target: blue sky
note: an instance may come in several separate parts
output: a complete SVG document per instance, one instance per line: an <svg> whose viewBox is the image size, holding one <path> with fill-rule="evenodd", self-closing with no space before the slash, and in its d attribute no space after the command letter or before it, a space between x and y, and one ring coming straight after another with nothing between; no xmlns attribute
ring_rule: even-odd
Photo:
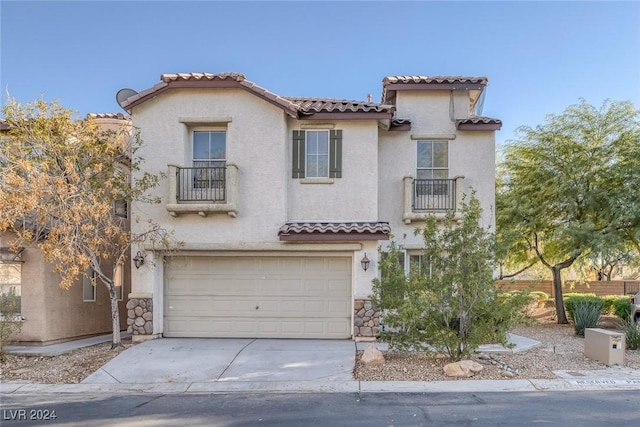
<svg viewBox="0 0 640 427"><path fill-rule="evenodd" d="M558 113L583 98L598 106L604 99L630 100L640 107L640 2L520 2L472 2L310 1L298 2L138 1L0 1L1 32L0 77L4 105L7 92L22 103L36 98L55 99L80 113L121 111L115 100L116 91L127 86L139 91L155 85L163 72L241 72L252 81L282 96L326 97L365 100L368 92L379 102L382 77L389 75L449 75L488 76L489 82L483 115L501 118L505 124L496 137L499 144L513 137L516 126L542 124L547 113Z"/></svg>

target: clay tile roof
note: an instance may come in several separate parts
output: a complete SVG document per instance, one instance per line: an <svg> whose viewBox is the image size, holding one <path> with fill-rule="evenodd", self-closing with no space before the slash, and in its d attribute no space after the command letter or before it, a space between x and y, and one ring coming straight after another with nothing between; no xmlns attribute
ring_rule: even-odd
<svg viewBox="0 0 640 427"><path fill-rule="evenodd" d="M476 77L454 76L427 76L415 75L413 76L388 76L383 78L383 85L394 83L402 83L407 84L411 83L416 84L444 84L467 83L471 83L484 85L488 84L488 77Z"/></svg>
<svg viewBox="0 0 640 427"><path fill-rule="evenodd" d="M298 109L296 105L280 96L265 89L246 79L242 73L229 72L216 74L208 73L174 73L162 74L160 77L161 82L148 89L130 97L122 103L122 108L130 108L152 97L169 88L173 85L177 87L237 87L248 91L283 109L291 116L297 117Z"/></svg>
<svg viewBox="0 0 640 427"><path fill-rule="evenodd" d="M284 98L297 105L303 113L336 112L352 112L356 113L367 112L392 112L394 107L390 105L351 100L347 100L323 98L308 98L284 97Z"/></svg>
<svg viewBox="0 0 640 427"><path fill-rule="evenodd" d="M98 119L104 118L108 119L112 119L129 120L130 118L129 116L122 113L89 113L88 115L87 113L87 118Z"/></svg>
<svg viewBox="0 0 640 427"><path fill-rule="evenodd" d="M305 240L310 238L310 236L316 236L321 237L314 240L331 240L344 239L345 236L349 236L354 240L386 240L391 232L390 225L386 222L288 222L279 229L278 234L281 240Z"/></svg>
<svg viewBox="0 0 640 427"><path fill-rule="evenodd" d="M482 89L488 84L488 77L448 76L433 76L411 75L409 76L388 76L383 78L382 103L395 105L395 92L398 90L414 90L435 89L439 90Z"/></svg>
<svg viewBox="0 0 640 427"><path fill-rule="evenodd" d="M192 80L224 80L228 79L240 82L245 80L245 76L240 73L229 72L227 73L220 73L216 74L208 73L172 73L162 74L160 78L161 81L169 83L169 82L181 80L183 81Z"/></svg>
<svg viewBox="0 0 640 427"><path fill-rule="evenodd" d="M464 119L460 119L456 120L456 128L460 130L499 130L502 126L502 121L498 119L494 118L479 116L474 116Z"/></svg>

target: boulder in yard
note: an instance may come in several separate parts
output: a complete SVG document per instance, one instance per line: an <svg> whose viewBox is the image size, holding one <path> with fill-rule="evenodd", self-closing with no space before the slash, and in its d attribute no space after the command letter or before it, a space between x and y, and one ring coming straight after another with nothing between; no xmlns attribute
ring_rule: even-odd
<svg viewBox="0 0 640 427"><path fill-rule="evenodd" d="M467 378L473 376L474 372L478 371L472 371L470 368L477 369L477 366L471 364L475 364L481 367L481 365L469 360L464 360L462 361L449 363L443 367L445 374L450 377L461 378Z"/></svg>
<svg viewBox="0 0 640 427"><path fill-rule="evenodd" d="M373 344L369 344L366 348L361 358L361 362L365 365L382 365L385 361L384 356L381 351L376 348Z"/></svg>

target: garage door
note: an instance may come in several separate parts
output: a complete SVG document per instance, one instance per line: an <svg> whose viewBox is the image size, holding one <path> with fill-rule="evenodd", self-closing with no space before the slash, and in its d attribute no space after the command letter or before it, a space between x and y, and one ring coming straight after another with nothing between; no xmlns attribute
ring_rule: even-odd
<svg viewBox="0 0 640 427"><path fill-rule="evenodd" d="M266 256L216 257L196 257L170 257L165 265L164 335L168 337L245 337L268 338L351 338L351 257L270 257Z"/></svg>

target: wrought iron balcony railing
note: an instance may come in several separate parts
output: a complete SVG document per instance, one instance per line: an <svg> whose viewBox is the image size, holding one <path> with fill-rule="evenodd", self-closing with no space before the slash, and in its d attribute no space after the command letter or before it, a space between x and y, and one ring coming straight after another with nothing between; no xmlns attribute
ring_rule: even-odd
<svg viewBox="0 0 640 427"><path fill-rule="evenodd" d="M415 212L444 211L455 210L456 206L456 179L414 179L412 184L413 188L412 210Z"/></svg>
<svg viewBox="0 0 640 427"><path fill-rule="evenodd" d="M176 194L178 203L183 202L226 202L226 167L177 167L177 190Z"/></svg>

